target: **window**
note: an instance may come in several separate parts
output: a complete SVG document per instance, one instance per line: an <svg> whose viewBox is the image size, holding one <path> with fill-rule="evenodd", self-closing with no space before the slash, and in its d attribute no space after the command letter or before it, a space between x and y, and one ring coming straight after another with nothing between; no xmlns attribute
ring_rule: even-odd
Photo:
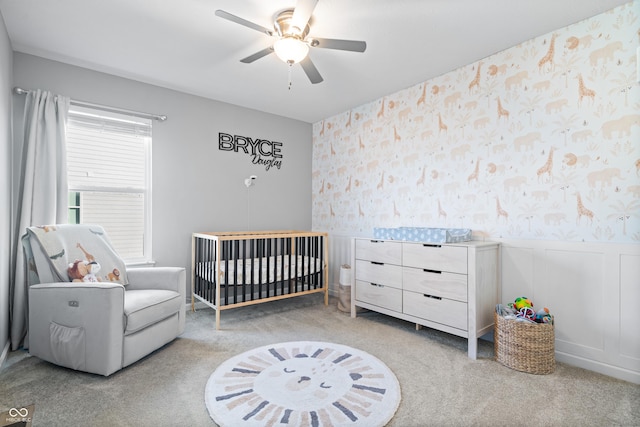
<svg viewBox="0 0 640 427"><path fill-rule="evenodd" d="M128 263L147 262L151 260L151 211L151 120L103 111L72 106L70 110L67 125L67 159L69 190L69 223L99 224L105 228L116 251Z"/></svg>

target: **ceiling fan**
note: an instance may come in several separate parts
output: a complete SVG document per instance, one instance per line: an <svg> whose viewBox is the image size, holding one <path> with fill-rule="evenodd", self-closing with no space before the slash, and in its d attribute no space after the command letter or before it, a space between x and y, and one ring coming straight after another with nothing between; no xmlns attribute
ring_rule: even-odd
<svg viewBox="0 0 640 427"><path fill-rule="evenodd" d="M319 0L297 0L296 8L292 9L286 9L275 14L273 23L274 31L222 10L216 10L215 15L228 20L276 38L274 44L241 60L244 63L251 63L274 52L283 61L291 66L296 63L300 63L306 75L314 85L324 80L308 55L310 47L332 49L357 52L364 52L366 48L366 42L362 41L320 38L316 37L309 37L311 16Z"/></svg>

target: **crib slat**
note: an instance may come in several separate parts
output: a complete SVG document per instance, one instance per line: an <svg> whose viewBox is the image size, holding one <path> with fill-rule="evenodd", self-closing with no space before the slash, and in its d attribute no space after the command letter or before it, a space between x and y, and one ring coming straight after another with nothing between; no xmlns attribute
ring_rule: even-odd
<svg viewBox="0 0 640 427"><path fill-rule="evenodd" d="M254 255L254 251L255 239L248 240L249 252L248 254L249 258L249 271L251 287L251 299L253 300L260 297L260 283L256 281L255 274L255 266L256 260Z"/></svg>
<svg viewBox="0 0 640 427"><path fill-rule="evenodd" d="M257 269L258 273L256 279L260 289L258 298L263 298L263 294L268 296L268 283L263 284L262 275L261 277L262 269L262 263L264 251L263 248L265 243L264 239L257 239L256 242Z"/></svg>

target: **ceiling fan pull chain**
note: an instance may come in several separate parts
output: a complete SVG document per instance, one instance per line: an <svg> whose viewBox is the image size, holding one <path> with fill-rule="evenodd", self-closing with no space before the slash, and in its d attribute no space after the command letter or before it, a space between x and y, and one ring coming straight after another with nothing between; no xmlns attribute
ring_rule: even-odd
<svg viewBox="0 0 640 427"><path fill-rule="evenodd" d="M290 90L292 85L292 67L293 63L292 62L288 62L288 90Z"/></svg>

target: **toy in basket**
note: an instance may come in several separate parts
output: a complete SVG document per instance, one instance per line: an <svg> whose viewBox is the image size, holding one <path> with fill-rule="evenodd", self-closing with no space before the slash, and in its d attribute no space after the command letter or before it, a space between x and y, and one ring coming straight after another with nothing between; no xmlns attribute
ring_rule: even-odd
<svg viewBox="0 0 640 427"><path fill-rule="evenodd" d="M520 371L535 374L549 374L555 371L554 326L554 319L546 307L535 312L532 301L525 297L518 297L514 302L504 306L499 303L496 307L494 329L494 341L495 359L505 366Z"/></svg>
<svg viewBox="0 0 640 427"><path fill-rule="evenodd" d="M506 306L498 305L496 311L508 319L514 319L522 321L527 321L539 323L553 323L553 315L552 317L549 310L546 306L537 311L534 310L532 301L526 297L517 297L513 303L510 303Z"/></svg>

